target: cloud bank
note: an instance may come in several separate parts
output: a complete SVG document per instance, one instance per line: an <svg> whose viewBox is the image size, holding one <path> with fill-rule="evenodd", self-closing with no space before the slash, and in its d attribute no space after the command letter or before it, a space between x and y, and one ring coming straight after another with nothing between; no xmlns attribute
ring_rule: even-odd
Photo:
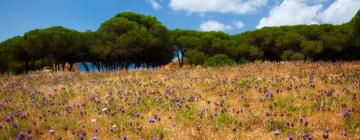
<svg viewBox="0 0 360 140"><path fill-rule="evenodd" d="M324 8L324 4L325 0L312 1L308 0L283 0L283 2L279 5L274 6L270 11L268 16L262 18L256 28L259 28L273 26L289 25L310 24L326 23L337 24L341 24L350 21L355 14L358 9L360 9L360 0L337 0L332 3L328 8Z"/></svg>

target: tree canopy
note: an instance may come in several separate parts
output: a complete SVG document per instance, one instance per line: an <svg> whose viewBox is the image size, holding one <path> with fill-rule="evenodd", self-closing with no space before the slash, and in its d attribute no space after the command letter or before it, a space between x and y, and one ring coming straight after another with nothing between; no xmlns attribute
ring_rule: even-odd
<svg viewBox="0 0 360 140"><path fill-rule="evenodd" d="M353 19L348 23L340 25L332 25L328 24L318 25L306 25L271 27L267 27L234 35L230 35L223 32L204 32L192 30L185 30L179 29L169 30L154 17L130 12L119 13L102 24L97 31L88 31L82 32L58 26L52 27L45 29L37 29L29 31L22 36L17 36L4 41L0 43L0 72L11 72L18 73L42 69L47 67L53 70L64 70L66 64L70 64L69 70L73 70L73 64L80 63L84 65L87 71L91 69L87 63L92 63L92 69L100 70L107 70L126 69L131 65L138 67L151 67L165 65L172 61L176 57L181 68L185 62L195 65L201 65L210 63L226 57L236 63L242 63L257 60L269 60L273 61L292 60L310 60L314 61L321 60L360 60L360 9Z"/></svg>

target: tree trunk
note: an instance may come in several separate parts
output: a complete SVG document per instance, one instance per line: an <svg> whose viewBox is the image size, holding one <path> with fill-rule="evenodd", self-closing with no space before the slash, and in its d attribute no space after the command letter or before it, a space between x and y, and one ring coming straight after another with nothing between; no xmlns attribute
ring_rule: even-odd
<svg viewBox="0 0 360 140"><path fill-rule="evenodd" d="M85 68L86 72L89 72L89 68L87 64L88 63L81 62Z"/></svg>

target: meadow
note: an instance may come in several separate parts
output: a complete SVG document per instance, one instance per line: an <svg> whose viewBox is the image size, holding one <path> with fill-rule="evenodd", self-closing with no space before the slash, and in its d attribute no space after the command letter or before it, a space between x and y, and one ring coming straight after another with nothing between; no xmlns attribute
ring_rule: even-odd
<svg viewBox="0 0 360 140"><path fill-rule="evenodd" d="M65 72L33 72L28 74L14 75L5 74L0 76L0 139L90 139L94 140L117 139L151 139L155 140L168 139L180 140L201 139L208 140L227 139L287 139L291 140L300 139L360 139L360 61L353 62L272 62L252 63L230 67L210 68L159 69L91 73Z"/></svg>

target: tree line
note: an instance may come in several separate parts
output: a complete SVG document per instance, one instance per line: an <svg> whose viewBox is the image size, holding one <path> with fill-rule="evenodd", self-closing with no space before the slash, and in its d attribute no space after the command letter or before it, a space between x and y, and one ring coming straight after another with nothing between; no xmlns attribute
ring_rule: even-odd
<svg viewBox="0 0 360 140"><path fill-rule="evenodd" d="M268 27L234 35L230 35L223 32L204 32L192 30L180 30L182 29L169 30L154 17L130 12L121 13L106 21L101 25L97 31L90 31L82 32L58 26L45 29L36 29L28 32L21 36L17 36L4 41L0 43L0 72L8 72L19 73L43 69L45 67L55 70L74 70L73 64L78 63L83 64L86 70L90 70L88 63L91 63L96 70L111 70L126 69L131 65L138 67L149 67L165 65L172 61L175 57L181 67L186 63L197 65L222 63L215 59L218 58L231 63L243 63L251 61L260 60L280 61L285 60L309 60L313 61L322 60L360 60L360 9L356 15L350 22L340 25L332 25L328 24L318 25L305 25L272 27ZM65 67L66 64L70 64L70 67Z"/></svg>

